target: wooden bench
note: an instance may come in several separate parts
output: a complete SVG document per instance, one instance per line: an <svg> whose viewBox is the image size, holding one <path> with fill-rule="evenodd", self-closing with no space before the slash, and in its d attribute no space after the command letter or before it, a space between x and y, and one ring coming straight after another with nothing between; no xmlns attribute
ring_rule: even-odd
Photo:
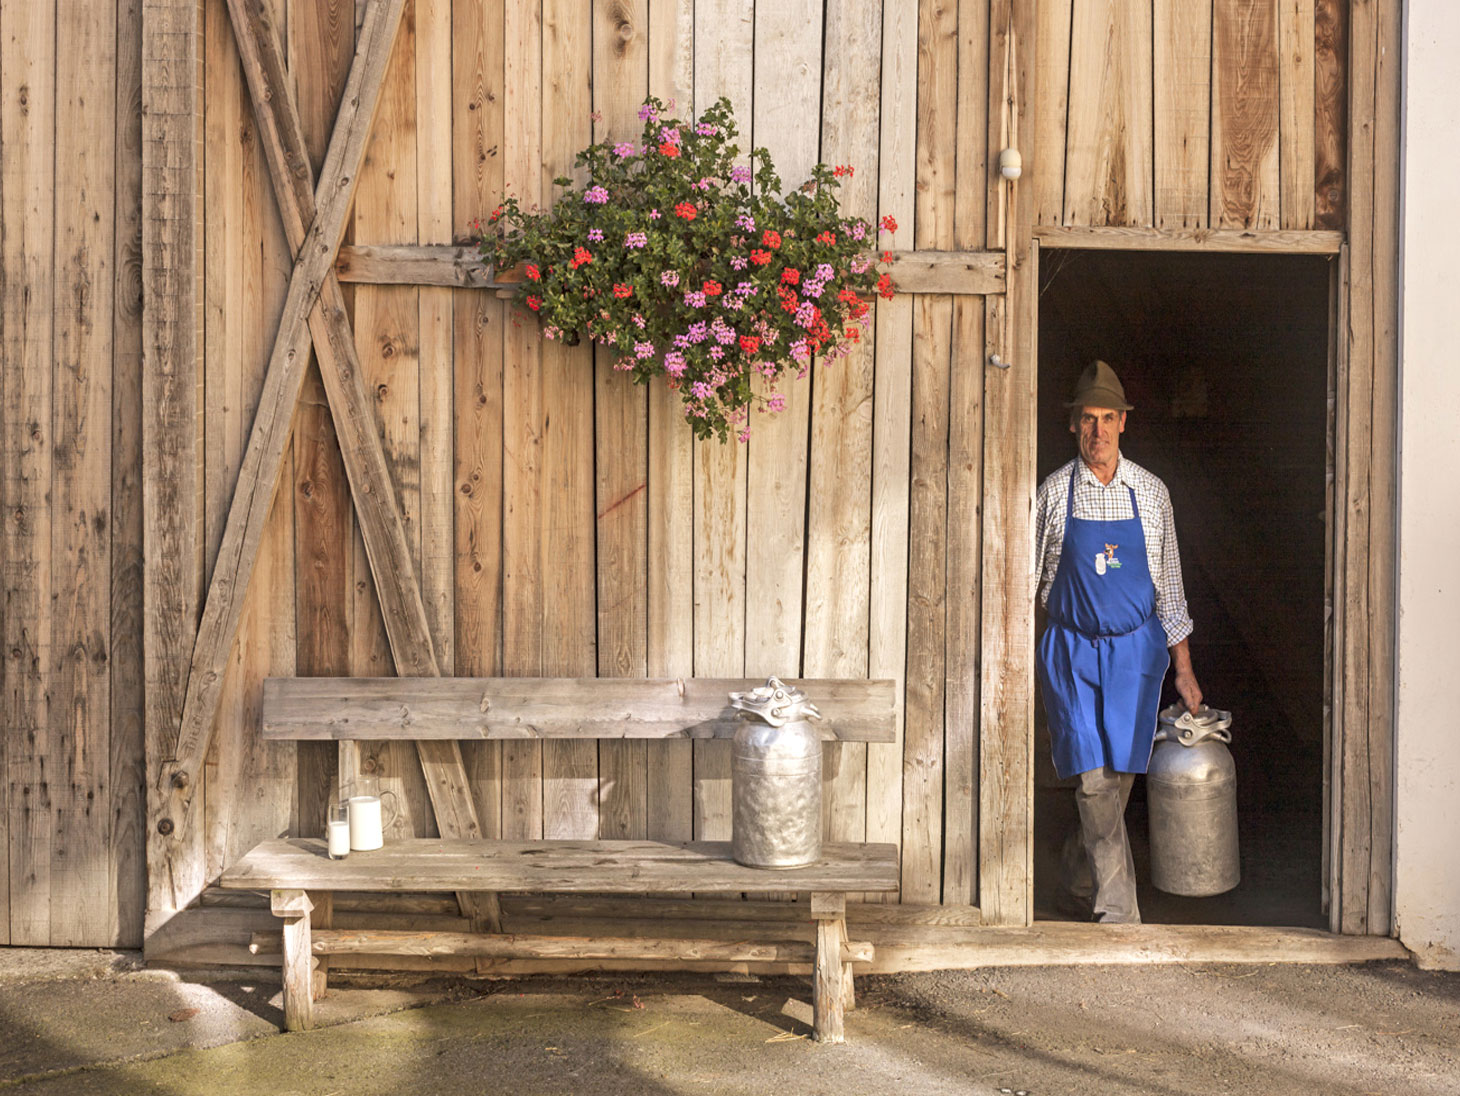
<svg viewBox="0 0 1460 1096"><path fill-rule="evenodd" d="M891 844L837 844L825 846L820 862L804 868L769 871L743 867L731 859L729 842L573 841L463 841L411 839L330 861L322 839L284 839L262 843L225 871L219 883L226 889L270 890L272 912L283 920L283 980L286 1029L304 1031L313 1025L313 998L325 989L313 957L341 953L468 955L507 958L705 959L727 961L810 961L813 965L813 1025L817 1041L840 1042L851 988L851 964L873 959L872 944L848 942L845 926L845 896L848 891L895 891L898 885L897 849ZM691 891L704 894L756 891L778 894L811 893L808 917L816 925L816 944L672 939L584 938L475 933L352 931L313 928L311 917L318 895L335 891L452 892L473 890L652 894Z"/></svg>
<svg viewBox="0 0 1460 1096"><path fill-rule="evenodd" d="M283 920L284 1012L288 1030L308 1029L313 1020L312 1000L324 989L327 967L318 957L346 953L538 958L810 962L813 967L813 1028L818 1041L842 1041L844 1012L852 1002L852 963L871 961L872 945L847 941L844 916L846 893L898 890L898 853L894 844L827 844L817 865L773 872L736 865L728 842L580 841L518 841L412 838L332 862L319 839L274 840L258 845L222 874L223 888L271 891L271 910ZM342 782L359 755L347 746L362 740L730 738L740 723L727 695L762 683L751 679L363 678L277 678L264 681L262 733L267 740L340 740ZM329 928L330 896L335 892L452 892L469 896L513 892L811 895L807 918L815 924L815 942L730 942L718 940L581 938L503 934L496 918L477 919L477 932L346 931ZM828 741L895 742L894 684L890 681L823 679L797 682L821 709L823 735Z"/></svg>

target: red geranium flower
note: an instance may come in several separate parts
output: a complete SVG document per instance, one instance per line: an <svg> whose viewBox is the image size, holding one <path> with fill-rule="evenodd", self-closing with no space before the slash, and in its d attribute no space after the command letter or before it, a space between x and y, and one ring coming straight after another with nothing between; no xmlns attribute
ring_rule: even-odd
<svg viewBox="0 0 1460 1096"><path fill-rule="evenodd" d="M824 231L816 237L816 242L828 245L835 245L835 235L829 231Z"/></svg>
<svg viewBox="0 0 1460 1096"><path fill-rule="evenodd" d="M892 281L889 274L883 273L879 278L877 282L877 290L882 297L889 300L893 298L894 294L892 285Z"/></svg>
<svg viewBox="0 0 1460 1096"><path fill-rule="evenodd" d="M693 221L697 215L697 210L693 204L686 202L680 202L674 207L674 211L677 216L687 221Z"/></svg>
<svg viewBox="0 0 1460 1096"><path fill-rule="evenodd" d="M663 155L670 158L677 158L680 154L680 150L677 145L669 142L659 144L658 151Z"/></svg>
<svg viewBox="0 0 1460 1096"><path fill-rule="evenodd" d="M613 290L614 297L620 299L625 299L629 297L633 294L633 289L632 285L620 283L615 283Z"/></svg>
<svg viewBox="0 0 1460 1096"><path fill-rule="evenodd" d="M739 339L739 344L744 351L748 354L755 354L759 349L761 340L758 336L742 335Z"/></svg>
<svg viewBox="0 0 1460 1096"><path fill-rule="evenodd" d="M575 269L582 265L593 262L593 255L585 248L580 246L575 248L574 257L569 263L570 269Z"/></svg>
<svg viewBox="0 0 1460 1096"><path fill-rule="evenodd" d="M779 247L782 241L779 232L772 230L767 230L763 232L761 243L766 247L774 249Z"/></svg>
<svg viewBox="0 0 1460 1096"><path fill-rule="evenodd" d="M723 292L723 288L720 283L714 280L709 280L704 282L702 288L704 293L708 296L715 296L719 295Z"/></svg>
<svg viewBox="0 0 1460 1096"><path fill-rule="evenodd" d="M884 231L891 233L896 233L898 226L896 220L892 215L888 214L881 217L881 225Z"/></svg>
<svg viewBox="0 0 1460 1096"><path fill-rule="evenodd" d="M769 251L759 249L755 249L750 252L749 258L753 264L760 265L765 265L771 261L772 256Z"/></svg>
<svg viewBox="0 0 1460 1096"><path fill-rule="evenodd" d="M534 311L539 311L541 304L541 299L535 296L528 296L526 299L526 303L529 308Z"/></svg>
<svg viewBox="0 0 1460 1096"><path fill-rule="evenodd" d="M799 283L800 277L799 269L794 268L786 268L782 273L781 279L783 283L795 285Z"/></svg>

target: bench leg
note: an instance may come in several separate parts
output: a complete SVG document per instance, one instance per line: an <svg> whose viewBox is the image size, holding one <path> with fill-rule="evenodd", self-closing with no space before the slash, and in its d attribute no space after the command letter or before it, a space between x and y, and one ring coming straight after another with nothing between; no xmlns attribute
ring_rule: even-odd
<svg viewBox="0 0 1460 1096"><path fill-rule="evenodd" d="M311 898L313 909L310 915L311 927L326 929L332 928L333 892L320 893L316 892ZM317 1000L325 996L328 986L329 957L325 955L312 956L311 998Z"/></svg>
<svg viewBox="0 0 1460 1096"><path fill-rule="evenodd" d="M813 1028L816 1041L824 1043L844 1043L844 1014L846 1006L846 986L850 979L841 958L843 945L847 938L845 928L845 895L840 893L817 892L812 894L812 915L816 922L816 951L813 984Z"/></svg>
<svg viewBox="0 0 1460 1096"><path fill-rule="evenodd" d="M313 965L310 913L314 907L305 891L277 889L271 893L271 911L283 920L283 1006L286 1031L305 1031L313 1028Z"/></svg>

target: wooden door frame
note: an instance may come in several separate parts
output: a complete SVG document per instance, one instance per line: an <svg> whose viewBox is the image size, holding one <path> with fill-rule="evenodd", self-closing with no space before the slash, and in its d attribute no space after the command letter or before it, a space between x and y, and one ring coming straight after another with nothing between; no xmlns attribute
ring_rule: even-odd
<svg viewBox="0 0 1460 1096"><path fill-rule="evenodd" d="M1393 762L1392 721L1394 680L1392 670L1393 603L1372 595L1392 588L1395 512L1394 505L1393 397L1397 390L1397 344L1381 342L1371 320L1354 322L1354 292L1370 292L1380 309L1387 303L1371 278L1376 255L1369 253L1370 282L1358 277L1343 233L1324 231L1255 233L1233 231L1206 233L1121 229L1040 228L1033 235L1049 248L1309 256L1328 255L1335 261L1329 316L1328 494L1326 503L1323 739L1324 749L1324 901L1333 933L1391 935ZM1362 699L1350 696L1357 680L1366 691ZM1037 687L1031 671L1026 688ZM1037 336L1037 301L1032 321Z"/></svg>

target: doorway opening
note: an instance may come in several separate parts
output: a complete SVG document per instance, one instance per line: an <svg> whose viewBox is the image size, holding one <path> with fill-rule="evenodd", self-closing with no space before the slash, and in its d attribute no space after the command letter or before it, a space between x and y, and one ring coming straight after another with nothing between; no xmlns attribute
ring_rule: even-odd
<svg viewBox="0 0 1460 1096"><path fill-rule="evenodd" d="M1171 493L1189 610L1197 628L1191 639L1194 670L1209 705L1233 711L1231 748L1236 765L1242 882L1226 895L1198 899L1166 895L1150 886L1148 827L1144 782L1138 779L1127 816L1144 922L1327 927L1324 905L1324 628L1331 258L1325 256L1045 250L1040 263L1038 476L1041 480L1076 455L1065 403L1081 370L1096 357L1111 363L1123 381L1131 411L1121 453L1163 479ZM1055 777L1041 711L1035 718L1035 917L1055 920L1060 843L1076 819L1072 791ZM1177 699L1168 673L1162 705Z"/></svg>

